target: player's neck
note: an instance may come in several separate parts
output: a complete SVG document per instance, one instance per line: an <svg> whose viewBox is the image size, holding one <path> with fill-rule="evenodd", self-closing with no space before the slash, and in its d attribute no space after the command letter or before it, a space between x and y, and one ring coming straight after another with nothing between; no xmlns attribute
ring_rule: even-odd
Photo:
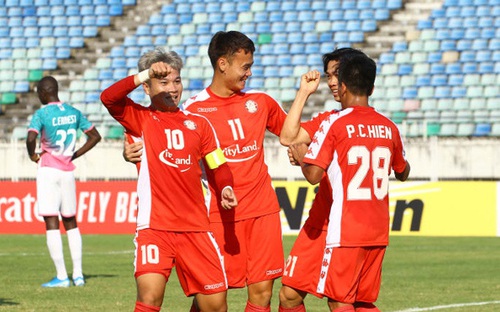
<svg viewBox="0 0 500 312"><path fill-rule="evenodd" d="M345 108L358 106L369 107L368 98L367 96L363 96L357 95L348 94L341 100L342 104L342 107Z"/></svg>
<svg viewBox="0 0 500 312"><path fill-rule="evenodd" d="M229 97L235 94L236 92L226 87L226 86L222 80L218 79L213 79L213 80L209 87L210 91L217 96L222 97Z"/></svg>

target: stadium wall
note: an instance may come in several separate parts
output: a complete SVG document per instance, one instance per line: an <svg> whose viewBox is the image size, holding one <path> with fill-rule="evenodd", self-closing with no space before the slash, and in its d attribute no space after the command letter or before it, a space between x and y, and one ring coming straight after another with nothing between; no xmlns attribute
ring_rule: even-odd
<svg viewBox="0 0 500 312"><path fill-rule="evenodd" d="M410 179L435 181L450 180L500 180L500 140L493 138L452 138L431 137L427 138L409 138L405 140L406 153L412 167ZM125 162L122 157L122 142L118 140L103 141L87 154L75 161L76 167L75 175L80 181L95 180L112 180L135 179L137 175L135 166ZM14 181L32 179L36 176L36 165L29 160L24 140L14 140L9 143L0 143L0 180L9 180ZM265 154L270 174L274 180L304 180L300 168L289 166L286 148L280 145L274 137L265 140Z"/></svg>
<svg viewBox="0 0 500 312"><path fill-rule="evenodd" d="M500 182L486 181L446 181L436 182L424 181L400 182L392 181L390 185L390 235L431 236L482 236L489 237L500 236ZM78 208L77 219L82 234L129 234L135 231L135 223L137 195L134 180L127 181L99 181L77 182L77 202ZM34 180L17 182L0 181L0 234L43 234L45 230L43 219L37 215L36 192L36 185ZM281 220L284 234L296 234L306 219L317 189L305 181L272 181L281 207Z"/></svg>

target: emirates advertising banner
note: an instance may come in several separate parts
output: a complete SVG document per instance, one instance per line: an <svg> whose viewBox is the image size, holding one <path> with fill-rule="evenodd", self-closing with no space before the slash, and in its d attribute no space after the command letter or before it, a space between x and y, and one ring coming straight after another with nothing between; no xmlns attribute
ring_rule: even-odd
<svg viewBox="0 0 500 312"><path fill-rule="evenodd" d="M432 182L390 182L390 235L443 236L500 236L500 204L498 198L500 183L494 182L456 181ZM77 220L82 234L134 234L137 209L136 181L92 181L90 182L77 182ZM44 234L45 230L43 219L37 214L36 187L35 181L17 182L0 181L0 234ZM305 181L274 181L273 183L281 208L283 234L297 234L299 230L306 220L318 187Z"/></svg>

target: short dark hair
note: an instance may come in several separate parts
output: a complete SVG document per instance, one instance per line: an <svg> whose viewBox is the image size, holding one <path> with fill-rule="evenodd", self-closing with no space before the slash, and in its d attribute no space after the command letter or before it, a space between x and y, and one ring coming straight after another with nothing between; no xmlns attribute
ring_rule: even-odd
<svg viewBox="0 0 500 312"><path fill-rule="evenodd" d="M329 53L327 53L322 56L324 71L326 73L328 69L328 63L331 61L336 61L340 62L346 59L356 55L366 55L365 53L360 50L352 48L346 47L342 48L338 48L333 51Z"/></svg>
<svg viewBox="0 0 500 312"><path fill-rule="evenodd" d="M252 40L244 34L238 31L218 31L212 38L209 44L208 50L208 54L213 68L215 68L218 59L223 56L227 57L229 59L237 52L242 49L247 53L249 52L253 54L255 51L255 46Z"/></svg>
<svg viewBox="0 0 500 312"><path fill-rule="evenodd" d="M374 60L365 55L356 55L340 63L338 69L338 82L340 86L343 83L352 94L359 95L370 96L373 90L376 74L376 64Z"/></svg>

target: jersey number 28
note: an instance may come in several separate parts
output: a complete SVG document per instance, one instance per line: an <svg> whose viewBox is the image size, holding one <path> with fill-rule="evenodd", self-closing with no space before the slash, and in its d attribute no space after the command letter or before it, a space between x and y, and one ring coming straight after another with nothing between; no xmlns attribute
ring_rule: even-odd
<svg viewBox="0 0 500 312"><path fill-rule="evenodd" d="M370 170L370 168L373 173L372 177L373 193L377 199L382 200L388 195L389 169L389 164L391 157L391 152L389 148L385 147L375 147L371 153L366 146L352 146L347 153L349 165L359 165L358 169L348 184L347 193L347 200L371 200L372 193L370 188L361 186L362 183L366 178Z"/></svg>

